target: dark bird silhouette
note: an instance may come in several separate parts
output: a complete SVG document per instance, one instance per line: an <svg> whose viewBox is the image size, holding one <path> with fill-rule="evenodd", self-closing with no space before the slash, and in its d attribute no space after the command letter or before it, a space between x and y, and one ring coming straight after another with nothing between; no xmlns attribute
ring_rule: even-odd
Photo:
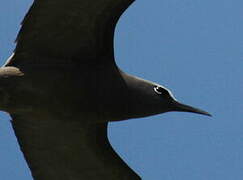
<svg viewBox="0 0 243 180"><path fill-rule="evenodd" d="M209 115L207 112L179 103L166 88L155 83L132 76L121 71L117 66L114 60L113 40L115 26L120 16L134 0L35 0L23 21L21 29L17 37L17 43L14 53L0 70L0 109L10 113L14 130L21 148L35 180L137 180L141 179L115 152L109 143L107 136L107 122L112 121L117 121L148 116L171 111L183 111Z"/></svg>

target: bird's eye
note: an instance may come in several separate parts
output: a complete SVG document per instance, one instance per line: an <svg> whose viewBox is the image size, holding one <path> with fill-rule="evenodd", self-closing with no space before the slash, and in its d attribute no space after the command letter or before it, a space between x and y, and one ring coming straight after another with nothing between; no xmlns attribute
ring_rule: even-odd
<svg viewBox="0 0 243 180"><path fill-rule="evenodd" d="M155 86L154 89L154 90L157 94L161 94L165 91L164 88L163 88L159 86Z"/></svg>

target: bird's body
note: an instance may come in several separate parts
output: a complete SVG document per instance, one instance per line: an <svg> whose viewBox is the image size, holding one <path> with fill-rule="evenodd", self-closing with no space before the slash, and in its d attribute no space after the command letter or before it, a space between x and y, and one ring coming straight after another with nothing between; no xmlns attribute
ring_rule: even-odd
<svg viewBox="0 0 243 180"><path fill-rule="evenodd" d="M0 109L10 113L14 130L33 176L35 180L78 180L82 179L97 180L136 180L141 178L131 170L113 150L107 139L107 122L112 121L117 121L146 116L171 111L186 111L209 115L204 111L178 103L167 89L155 83L132 76L121 71L116 65L114 59L113 44L114 28L120 16L134 0L96 0L92 1L84 0L35 0L25 18L17 40L17 45L14 54L0 70Z"/></svg>
<svg viewBox="0 0 243 180"><path fill-rule="evenodd" d="M1 108L11 114L13 127L19 140L20 146L31 169L35 180L56 180L102 179L140 179L115 153L109 143L107 137L107 125L108 121L115 121L130 118L123 115L129 116L128 110L129 104L126 99L125 94L127 90L123 79L118 69L114 68L118 71L108 75L106 72L111 72L101 68L97 69L96 74L89 79L88 67L82 71L76 66L61 65L52 67L31 65L21 72L18 68L12 67L4 67L0 69L0 81L4 86L1 96ZM109 83L105 87L101 83L106 83L107 79Z"/></svg>
<svg viewBox="0 0 243 180"><path fill-rule="evenodd" d="M97 121L105 122L101 119L106 119L104 116L108 109L112 109L114 120L119 120L124 119L114 112L119 112L122 114L127 114L121 110L126 108L127 104L122 100L127 98L122 95L126 88L124 81L119 73L118 69L112 68L115 72L108 71L106 70L107 66L99 68L90 75L92 67L86 66L84 69L81 67L70 65L61 65L53 66L47 65L40 66L32 65L20 70L16 68L15 71L21 75L14 78L15 84L14 82L15 88L9 88L6 92L15 99L15 104L21 106L15 108L13 112L20 112L29 110L36 112L37 109L44 112L48 109L51 109L57 112L57 114L68 112L69 115L79 113L85 114L86 119L97 119ZM9 100L5 106L11 106L13 101ZM111 98L105 100L108 94ZM102 83L107 83L106 86L102 86ZM4 68L8 71L9 67ZM97 103L97 101L105 103ZM107 79L109 83L105 82ZM115 93L119 91L121 93ZM10 79L14 77L9 77ZM13 83L13 79L11 83Z"/></svg>

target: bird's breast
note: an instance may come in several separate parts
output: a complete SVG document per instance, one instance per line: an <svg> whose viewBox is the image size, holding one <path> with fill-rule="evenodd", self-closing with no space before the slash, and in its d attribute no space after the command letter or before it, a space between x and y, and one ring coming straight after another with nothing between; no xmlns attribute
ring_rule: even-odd
<svg viewBox="0 0 243 180"><path fill-rule="evenodd" d="M8 96L5 97L10 97L8 104L8 111L27 111L30 113L38 113L36 114L51 113L57 115L69 117L74 116L79 116L83 119L99 121L113 121L126 119L126 115L128 110L127 95L127 90L126 85L120 74L119 70L115 66L95 68L92 66L81 67L67 66L49 66L43 67L37 66L25 67L23 71L25 75L21 78L14 82L9 82L15 84L15 89L8 90Z"/></svg>

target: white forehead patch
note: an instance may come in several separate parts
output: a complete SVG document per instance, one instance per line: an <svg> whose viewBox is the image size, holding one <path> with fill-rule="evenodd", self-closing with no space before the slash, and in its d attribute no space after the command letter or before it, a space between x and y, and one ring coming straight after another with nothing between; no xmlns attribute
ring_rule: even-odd
<svg viewBox="0 0 243 180"><path fill-rule="evenodd" d="M170 90L164 87L169 93L171 97L175 100L177 100L174 96Z"/></svg>
<svg viewBox="0 0 243 180"><path fill-rule="evenodd" d="M157 86L159 86L163 88L168 91L169 95L175 100L177 101L177 100L169 89L163 86L156 83L154 84Z"/></svg>
<svg viewBox="0 0 243 180"><path fill-rule="evenodd" d="M134 76L132 77L139 80L140 80L155 86L159 86L163 88L168 91L169 95L175 100L177 101L177 100L174 96L170 90L163 86L154 82L147 80Z"/></svg>

